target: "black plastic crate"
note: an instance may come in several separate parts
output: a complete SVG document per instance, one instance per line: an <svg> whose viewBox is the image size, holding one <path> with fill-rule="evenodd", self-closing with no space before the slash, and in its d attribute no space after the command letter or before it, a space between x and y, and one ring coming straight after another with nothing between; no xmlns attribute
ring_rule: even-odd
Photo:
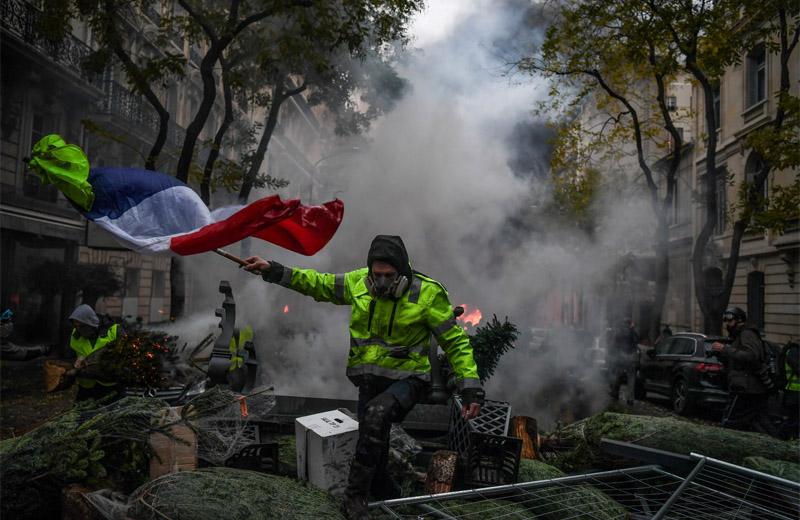
<svg viewBox="0 0 800 520"><path fill-rule="evenodd" d="M278 473L279 467L279 446L277 442L271 442L267 443L252 444L245 447L225 461L225 466L239 469L243 469L271 473Z"/></svg>
<svg viewBox="0 0 800 520"><path fill-rule="evenodd" d="M470 443L466 468L465 483L470 487L483 487L516 483L518 476L522 440L515 437L500 436L475 432L470 432Z"/></svg>
<svg viewBox="0 0 800 520"><path fill-rule="evenodd" d="M454 395L450 403L451 410L449 428L449 436L448 445L449 449L458 452L460 457L466 458L469 452L470 442L470 433L474 432L498 436L507 436L511 417L511 407L509 403L500 401L486 400L482 407L478 416L468 421L464 420L461 415L463 405L459 395Z"/></svg>

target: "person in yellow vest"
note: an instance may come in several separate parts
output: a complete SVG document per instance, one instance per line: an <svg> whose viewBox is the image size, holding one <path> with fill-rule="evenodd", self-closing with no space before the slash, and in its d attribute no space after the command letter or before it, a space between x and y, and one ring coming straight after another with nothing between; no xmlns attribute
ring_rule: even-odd
<svg viewBox="0 0 800 520"><path fill-rule="evenodd" d="M113 394L120 395L122 388L118 383L105 377L102 370L98 370L98 362L99 354L106 346L115 341L121 332L118 325L114 324L109 327L101 327L100 320L95 311L87 304L82 304L77 307L69 317L73 327L70 337L70 346L77 356L74 366L77 371L76 380L79 387L75 401L81 401L89 399L100 399Z"/></svg>
<svg viewBox="0 0 800 520"><path fill-rule="evenodd" d="M236 328L230 342L229 347L231 356L231 360L227 380L232 391L241 392L246 384L247 380L247 369L245 366L245 350L248 343L252 343L254 335L252 327L249 324L240 330Z"/></svg>
<svg viewBox="0 0 800 520"><path fill-rule="evenodd" d="M320 301L350 306L350 344L346 375L359 389L358 413L359 433L355 456L351 464L343 505L343 512L348 520L367 520L369 516L367 504L368 494L383 499L399 496L399 490L386 470L391 424L401 422L408 412L428 393L432 374L428 354L432 334L444 350L454 374L463 405L462 418L469 420L477 416L485 399L469 337L455 319L447 291L441 283L411 268L409 257L401 236L378 235L373 240L367 255L367 266L342 274L323 273L310 269L288 267L254 256L246 259L245 270L260 274L265 281L278 284Z"/></svg>
<svg viewBox="0 0 800 520"><path fill-rule="evenodd" d="M783 402L784 412L787 419L782 429L783 437L787 439L796 439L800 434L800 345L796 342L790 342L784 348L783 357L785 377L785 385L783 389Z"/></svg>

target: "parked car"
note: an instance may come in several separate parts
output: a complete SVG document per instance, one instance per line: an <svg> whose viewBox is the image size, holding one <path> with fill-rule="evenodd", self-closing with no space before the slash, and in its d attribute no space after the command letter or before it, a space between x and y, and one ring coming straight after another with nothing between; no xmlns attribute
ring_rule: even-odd
<svg viewBox="0 0 800 520"><path fill-rule="evenodd" d="M726 376L726 369L711 347L714 342L729 343L729 338L686 332L676 334L661 341L654 347L640 346L636 388L637 398L643 398L647 391L669 397L674 412L683 415L698 407L722 408L728 399Z"/></svg>

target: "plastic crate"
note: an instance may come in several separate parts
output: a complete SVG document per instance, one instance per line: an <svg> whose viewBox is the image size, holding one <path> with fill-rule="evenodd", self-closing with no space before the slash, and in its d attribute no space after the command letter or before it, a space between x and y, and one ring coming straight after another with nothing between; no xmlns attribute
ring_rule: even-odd
<svg viewBox="0 0 800 520"><path fill-rule="evenodd" d="M499 436L474 432L470 432L470 447L467 460L465 479L467 486L472 488L511 484L517 482L522 444L521 439L515 437Z"/></svg>
<svg viewBox="0 0 800 520"><path fill-rule="evenodd" d="M254 444L245 447L224 462L226 467L272 473L278 473L279 467L279 446L277 442L268 442L270 443Z"/></svg>
<svg viewBox="0 0 800 520"><path fill-rule="evenodd" d="M462 402L459 395L453 395L449 427L449 440L448 445L449 449L458 452L461 457L466 457L469 451L470 441L469 432L483 433L490 435L507 436L511 415L511 406L508 402L486 400L478 416L466 422L461 416Z"/></svg>

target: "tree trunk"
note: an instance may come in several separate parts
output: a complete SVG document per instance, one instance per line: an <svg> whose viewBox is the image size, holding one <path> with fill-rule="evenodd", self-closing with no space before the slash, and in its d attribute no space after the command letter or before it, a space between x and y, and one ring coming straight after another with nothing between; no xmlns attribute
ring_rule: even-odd
<svg viewBox="0 0 800 520"><path fill-rule="evenodd" d="M655 343L661 329L662 315L665 302L669 286L669 268L670 264L669 253L669 227L666 219L663 214L658 216L657 231L655 269L655 286L653 310L649 327L649 339L651 345Z"/></svg>
<svg viewBox="0 0 800 520"><path fill-rule="evenodd" d="M208 51L201 61L200 70L203 86L203 95L197 112L187 128L184 141L177 165L176 177L183 182L187 183L197 141L208 118L216 97L216 84L213 72L213 68L220 55L219 44L212 44Z"/></svg>
<svg viewBox="0 0 800 520"><path fill-rule="evenodd" d="M691 58L687 58L687 68L699 82L703 92L704 104L704 113L707 132L706 161L706 171L703 183L705 207L705 222L695 241L692 254L692 263L694 283L697 301L704 318L704 332L708 334L721 334L721 317L720 306L724 309L727 302L720 304L719 298L720 294L711 294L705 270L705 253L714 231L717 208L716 186L719 173L716 166L716 149L717 145L716 118L714 110L714 93L712 85L703 72ZM719 318L714 314L720 314Z"/></svg>
<svg viewBox="0 0 800 520"><path fill-rule="evenodd" d="M294 89L283 91L285 79L280 75L272 90L271 103L266 122L264 131L259 142L258 147L247 172L243 180L239 195L239 203L246 204L262 163L267 151L270 141L278 122L278 116L282 103L288 98L301 93L306 89L306 85L304 84Z"/></svg>
<svg viewBox="0 0 800 520"><path fill-rule="evenodd" d="M185 303L185 277L184 272L183 259L179 257L172 257L170 265L170 319L174 320L183 316Z"/></svg>
<svg viewBox="0 0 800 520"><path fill-rule="evenodd" d="M154 92L140 69L126 52L122 43L122 38L117 29L117 20L116 9L112 1L107 0L104 5L108 14L107 33L108 41L117 57L121 62L130 79L138 91L142 93L158 114L159 124L158 133L145 162L145 168L149 170L156 170L156 164L167 138L169 120L170 116L168 112Z"/></svg>
<svg viewBox="0 0 800 520"><path fill-rule="evenodd" d="M229 81L228 75L230 71L230 66L221 54L220 61L222 68L222 74L221 76L223 88L225 107L224 118L216 134L204 168L203 176L200 187L202 200L210 207L211 183L215 163L220 154L223 139L233 121L232 90Z"/></svg>

